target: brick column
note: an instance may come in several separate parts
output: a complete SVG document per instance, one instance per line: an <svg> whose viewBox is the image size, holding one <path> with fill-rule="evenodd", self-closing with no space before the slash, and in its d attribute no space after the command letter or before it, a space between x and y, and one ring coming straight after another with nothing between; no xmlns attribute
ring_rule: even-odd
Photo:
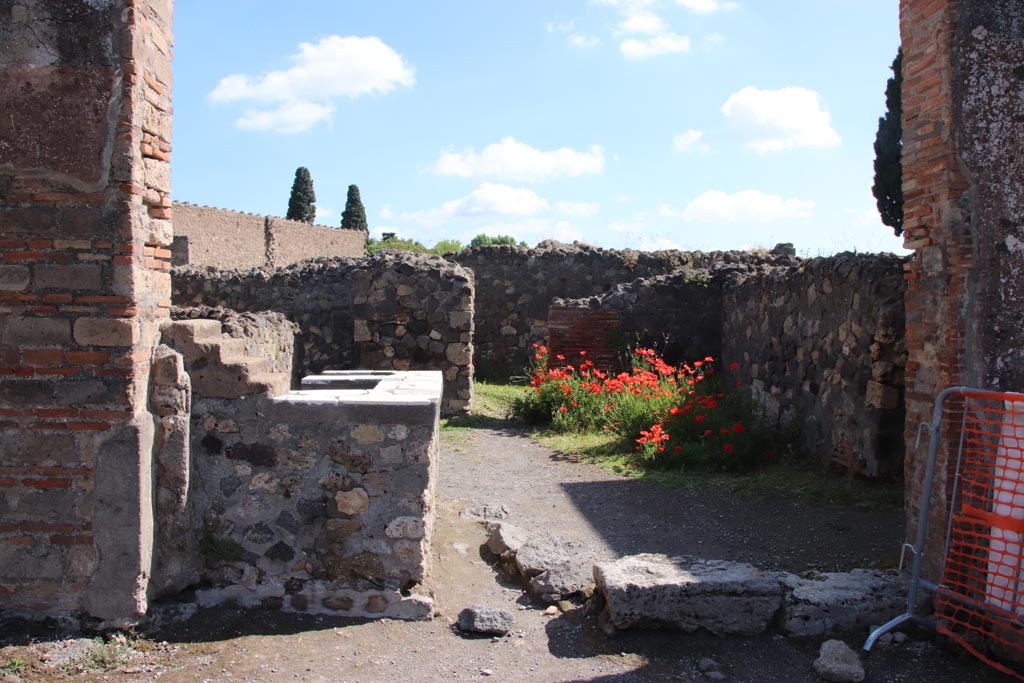
<svg viewBox="0 0 1024 683"><path fill-rule="evenodd" d="M151 466L153 423L147 404L151 358L170 301L169 250L170 59L172 0L39 0L0 5L0 180L0 606L41 614L84 614L108 623L128 623L145 611L152 544Z"/></svg>
<svg viewBox="0 0 1024 683"><path fill-rule="evenodd" d="M963 354L964 327L960 316L967 275L972 263L967 221L960 206L966 184L956 160L951 54L952 36L958 0L901 0L900 17L903 51L903 146L904 248L916 250L912 261L906 265L906 335L908 354L906 369L906 455L905 464L907 533L912 541L918 521L927 444L915 447L918 425L931 420L934 399L943 388L964 383ZM932 580L938 580L951 482L948 478L951 452L955 458L956 441L947 438L940 449L924 574Z"/></svg>
<svg viewBox="0 0 1024 683"><path fill-rule="evenodd" d="M1024 11L1015 0L901 0L901 29L903 49L903 129L904 246L916 252L906 271L906 336L909 356L906 368L906 500L908 535L912 540L919 516L927 444L914 448L919 423L930 422L934 398L943 388L960 385L1024 392L1024 232L1024 193L1020 185L1024 164L1024 136L1020 133L1024 110L1019 97L1024 79ZM959 404L948 402L939 454L924 567L926 579L939 580L958 440Z"/></svg>

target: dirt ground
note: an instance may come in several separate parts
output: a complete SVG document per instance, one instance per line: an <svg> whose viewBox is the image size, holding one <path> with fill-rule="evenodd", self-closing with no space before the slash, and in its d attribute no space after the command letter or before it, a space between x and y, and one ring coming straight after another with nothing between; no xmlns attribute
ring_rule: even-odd
<svg viewBox="0 0 1024 683"><path fill-rule="evenodd" d="M583 606L550 613L496 573L479 550L486 537L480 524L458 514L471 505L506 505L510 522L526 529L584 543L600 557L655 552L747 561L764 568L794 571L846 569L891 561L902 540L901 511L809 504L799 501L743 498L724 490L671 490L608 474L595 466L571 462L536 443L509 424L496 420L481 427L444 435L437 489L439 514L434 533L434 561L430 582L439 615L431 622L366 622L225 608L202 612L190 620L122 642L56 637L54 632L23 624L9 624L0 636L0 683L35 681L203 682L414 683L434 681L478 681L632 683L661 681L820 682L812 667L821 640L787 639L774 633L752 638L720 638L705 634L640 631L606 636ZM911 633L908 642L876 649L867 663L867 682L922 681L968 683L1012 680L965 656L936 646L926 633ZM502 638L465 637L451 626L459 610L474 603L507 608L515 614L514 632ZM699 668L709 657L716 665L710 676ZM865 633L847 641L858 650Z"/></svg>

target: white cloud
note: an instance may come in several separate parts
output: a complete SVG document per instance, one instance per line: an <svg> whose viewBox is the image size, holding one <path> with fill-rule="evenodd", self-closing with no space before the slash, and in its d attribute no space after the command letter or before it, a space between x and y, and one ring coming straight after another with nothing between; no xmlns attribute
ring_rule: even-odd
<svg viewBox="0 0 1024 683"><path fill-rule="evenodd" d="M678 243L668 238L660 238L642 237L640 241L640 251L682 250Z"/></svg>
<svg viewBox="0 0 1024 683"><path fill-rule="evenodd" d="M549 21L546 26L548 34L567 33L573 30L575 24L573 21L561 22L557 22Z"/></svg>
<svg viewBox="0 0 1024 683"><path fill-rule="evenodd" d="M625 12L635 11L655 4L655 0L595 0L595 4L613 7L617 8Z"/></svg>
<svg viewBox="0 0 1024 683"><path fill-rule="evenodd" d="M339 216L336 209L320 206L316 206L316 221L321 224L326 220L333 219Z"/></svg>
<svg viewBox="0 0 1024 683"><path fill-rule="evenodd" d="M414 220L427 227L434 227L456 219L504 216L529 216L548 208L548 202L529 189L511 187L507 185L484 182L466 197L444 202L440 207L424 211L403 214L402 218Z"/></svg>
<svg viewBox="0 0 1024 683"><path fill-rule="evenodd" d="M667 28L666 24L659 16L648 10L642 9L637 9L627 13L619 28L620 32L629 33L656 34L664 32Z"/></svg>
<svg viewBox="0 0 1024 683"><path fill-rule="evenodd" d="M727 0L675 0L677 4L696 14L706 14L716 12L722 10L730 10L738 7L738 3Z"/></svg>
<svg viewBox="0 0 1024 683"><path fill-rule="evenodd" d="M633 38L624 40L620 45L620 50L626 58L636 60L645 59L666 54L683 53L690 51L690 39L686 36L681 36L674 33L664 33L645 40Z"/></svg>
<svg viewBox="0 0 1024 683"><path fill-rule="evenodd" d="M752 86L748 86L730 96L720 110L747 139L747 145L759 153L792 149L801 147L830 148L840 145L840 138L837 132L832 128L830 114L823 110L819 95L814 91L799 87L789 87L777 90L762 90Z"/></svg>
<svg viewBox="0 0 1024 683"><path fill-rule="evenodd" d="M293 66L283 71L274 71L257 76L242 74L229 75L221 80L208 97L215 102L251 102L262 106L247 111L237 122L238 127L250 130L272 130L284 133L301 132L328 118L334 110L333 100L344 97L355 98L364 95L389 92L399 86L411 86L415 83L414 70L404 62L401 56L377 37L338 36L333 34L315 43L301 43L297 54L292 56Z"/></svg>
<svg viewBox="0 0 1024 683"><path fill-rule="evenodd" d="M815 206L815 202L809 200L793 199L785 199L776 195L770 195L757 190L746 190L730 194L715 190L708 190L697 197L686 206L682 213L683 220L710 223L734 222L763 223L786 219L799 219L808 218Z"/></svg>
<svg viewBox="0 0 1024 683"><path fill-rule="evenodd" d="M575 47L579 47L586 48L595 47L601 42L596 36L589 36L582 34L572 34L568 39L569 44Z"/></svg>
<svg viewBox="0 0 1024 683"><path fill-rule="evenodd" d="M576 176L602 173L604 166L604 151L601 146L593 145L584 153L566 147L548 151L541 151L512 137L506 137L499 142L486 146L479 155L471 148L460 152L444 151L431 169L436 175L466 177L489 177L498 179L536 182L559 176Z"/></svg>
<svg viewBox="0 0 1024 683"><path fill-rule="evenodd" d="M312 102L291 101L282 103L274 109L266 110L251 109L246 111L236 121L236 126L242 130L270 130L285 134L293 134L303 132L311 128L320 121L328 120L335 109L333 104L320 104Z"/></svg>
<svg viewBox="0 0 1024 683"><path fill-rule="evenodd" d="M378 218L385 220L389 220L395 216L394 212L389 205L385 205L378 211Z"/></svg>
<svg viewBox="0 0 1024 683"><path fill-rule="evenodd" d="M646 224L641 221L634 221L632 222L621 222L613 223L608 226L608 231L615 233L638 233L643 232L647 228Z"/></svg>
<svg viewBox="0 0 1024 683"><path fill-rule="evenodd" d="M583 232L567 221L558 221L550 231L541 239L548 238L557 240L561 242L569 243L583 239Z"/></svg>
<svg viewBox="0 0 1024 683"><path fill-rule="evenodd" d="M595 215L600 212L600 204L597 202L581 202L557 201L554 208L558 211L568 216L575 217L587 217Z"/></svg>
<svg viewBox="0 0 1024 683"><path fill-rule="evenodd" d="M673 135L673 146L675 150L680 152L699 151L709 151L709 146L701 142L704 134L702 130L688 129L685 132Z"/></svg>
<svg viewBox="0 0 1024 683"><path fill-rule="evenodd" d="M676 217L680 215L680 211L665 202L658 207L658 216L665 218L672 218Z"/></svg>

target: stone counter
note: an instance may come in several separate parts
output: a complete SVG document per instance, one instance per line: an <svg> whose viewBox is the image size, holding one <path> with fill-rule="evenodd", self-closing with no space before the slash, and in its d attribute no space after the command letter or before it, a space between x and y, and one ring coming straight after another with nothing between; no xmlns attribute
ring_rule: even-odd
<svg viewBox="0 0 1024 683"><path fill-rule="evenodd" d="M243 400L197 399L193 410L192 443L202 508L205 578L213 587L196 592L201 606L232 600L243 606L273 607L288 611L367 617L429 618L433 609L430 597L416 593L429 565L442 374L435 371L375 373L334 373L334 386L308 387L279 396ZM367 377L376 378L375 387L363 387Z"/></svg>

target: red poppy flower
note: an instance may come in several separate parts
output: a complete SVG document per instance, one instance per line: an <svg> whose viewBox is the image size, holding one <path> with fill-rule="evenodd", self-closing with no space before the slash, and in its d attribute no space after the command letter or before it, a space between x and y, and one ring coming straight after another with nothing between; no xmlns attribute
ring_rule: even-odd
<svg viewBox="0 0 1024 683"><path fill-rule="evenodd" d="M723 449L724 453L729 454L733 453L733 445L728 443L723 446Z"/></svg>

